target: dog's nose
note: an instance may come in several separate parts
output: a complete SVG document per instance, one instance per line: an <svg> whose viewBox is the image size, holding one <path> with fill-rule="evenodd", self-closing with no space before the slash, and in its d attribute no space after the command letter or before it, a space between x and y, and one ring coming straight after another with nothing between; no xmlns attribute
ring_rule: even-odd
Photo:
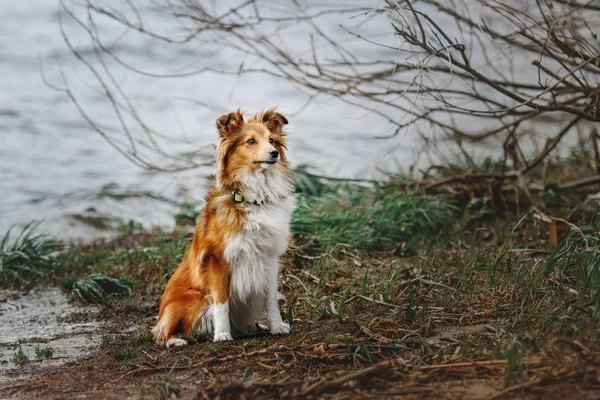
<svg viewBox="0 0 600 400"><path fill-rule="evenodd" d="M270 153L271 157L275 159L278 158L279 154L279 151L275 149L271 150Z"/></svg>

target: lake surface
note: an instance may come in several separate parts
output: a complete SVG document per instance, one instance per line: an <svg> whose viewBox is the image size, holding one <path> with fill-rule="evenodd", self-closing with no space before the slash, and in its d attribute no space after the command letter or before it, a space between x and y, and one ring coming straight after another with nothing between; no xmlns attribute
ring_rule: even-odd
<svg viewBox="0 0 600 400"><path fill-rule="evenodd" d="M62 39L58 23L59 3L52 0L25 0L17 2L1 2L0 14L0 233L14 225L18 228L32 220L44 220L42 227L52 234L67 238L87 238L106 233L98 227L111 224L110 219L137 220L147 226L171 227L178 202L200 200L206 190L207 176L214 174L214 167L202 167L189 171L174 173L149 172L134 165L123 157L87 124L68 97L46 85L43 76L52 84L63 88L61 69L79 100L89 113L99 119L107 126L114 126L116 119L105 97L82 64L73 57ZM376 174L375 167L387 164L406 166L413 158L410 138L384 141L373 139L373 135L386 133L389 128L374 117L328 98L317 98L309 107L302 109L308 97L291 85L260 74L241 76L210 74L182 79L151 79L120 68L114 68L115 77L135 102L148 123L164 132L208 148L216 143L214 121L221 115L240 106L252 112L275 105L288 116L290 157L294 164L309 163L322 173L335 176L356 177L371 177ZM226 64L217 49L169 49L165 44L125 37L120 43L120 54L130 55L133 63L151 71L165 71L165 65L193 63L204 57ZM80 49L89 49L89 37L64 17L66 30L72 43ZM111 24L98 27L110 33ZM167 30L170 22L157 19L155 23L164 23ZM193 99L207 104L203 106L188 100Z"/></svg>
<svg viewBox="0 0 600 400"><path fill-rule="evenodd" d="M101 88L87 68L74 57L65 44L59 26L60 3L53 0L22 0L18 2L3 1L0 9L0 235L12 226L21 227L33 220L43 220L42 229L61 238L87 238L107 234L107 229L118 221L139 220L147 229L153 226L172 227L174 214L182 201L199 201L205 193L214 165L173 173L150 172L134 165L107 143L85 120L66 94L49 86L69 87L87 113L119 140L124 139L118 120ZM214 73L171 79L142 76L108 59L107 66L114 79L129 97L144 122L175 142L163 140L160 145L172 155L192 151L212 152L217 138L213 123L219 116L240 107L252 112L275 105L288 117L290 158L293 164L308 163L318 172L331 176L373 178L382 177L377 170L397 171L412 164L424 146L411 130L390 140L376 140L373 136L389 134L392 127L370 112L355 108L327 96L318 96L306 107L308 96L290 83L261 74L225 75ZM114 52L131 64L153 73L167 73L187 66L192 69L199 66L233 70L243 62L210 41L178 47L124 33L123 27L99 18L96 28L108 42L114 43ZM62 12L65 32L73 46L85 56L94 59L89 36ZM291 24L283 33L274 33L291 47L306 48L311 39L305 26ZM321 22L331 37L348 39L348 33L339 25L357 23L350 15L328 15ZM376 59L389 56L389 50L377 48L357 39L351 46L353 52ZM154 11L148 18L151 28L161 32L171 32L178 28L172 20ZM386 20L374 18L360 23L361 33L377 35ZM208 2L211 6L227 10L238 1ZM282 1L265 2L265 12L281 7ZM133 139L143 141L144 132L133 132ZM135 1L142 9L152 1ZM106 4L127 4L117 0ZM156 163L165 161L158 156Z"/></svg>

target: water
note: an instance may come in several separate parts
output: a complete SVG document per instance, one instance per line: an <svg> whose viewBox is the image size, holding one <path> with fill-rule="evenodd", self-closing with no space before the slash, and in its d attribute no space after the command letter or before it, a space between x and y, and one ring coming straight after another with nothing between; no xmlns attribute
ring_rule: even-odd
<svg viewBox="0 0 600 400"><path fill-rule="evenodd" d="M136 220L148 228L153 226L172 227L174 213L181 201L198 201L204 194L215 166L205 166L177 173L150 172L134 165L108 144L83 118L65 93L50 87L45 83L64 89L67 84L86 112L109 133L109 138L128 145L116 116L95 77L70 52L62 38L58 21L60 6L55 0L22 0L18 2L3 1L0 7L0 206L0 233L15 225L21 227L33 219L44 220L42 228L61 238L88 238L105 234L120 221ZM389 140L376 140L373 136L391 134L392 127L372 112L356 108L330 97L318 96L306 107L308 96L295 85L263 74L225 75L210 72L182 78L157 79L137 74L107 58L107 67L148 126L177 141L158 139L165 152L178 155L195 150L210 154L217 138L213 123L220 115L241 107L253 112L276 104L288 117L290 158L293 164L309 163L318 171L331 176L373 178L382 177L378 170L397 171L412 164L424 148L414 129ZM183 46L171 46L130 33L107 19L99 18L96 26L105 43L112 43L115 54L134 66L153 73L165 73L207 67L234 70L243 62L260 69L260 63L236 56L214 43L193 43ZM384 29L391 29L385 16L363 21L351 15L327 15L319 21L331 38L348 40L348 33L339 26L360 25L360 32L365 35L383 33L377 40L396 40ZM74 47L101 68L94 56L88 35L62 12L65 33ZM290 24L284 32L272 34L300 54L310 48L310 37L305 25ZM171 34L182 28L173 19L145 8L154 1L135 1L147 14L147 26L156 31ZM390 59L390 51L354 38L348 45L354 54L373 59ZM145 150L139 142L148 140L138 126L132 133L137 149L154 162L164 166L165 159ZM262 7L264 13L285 11L285 1L266 1ZM230 0L204 2L225 11L239 1ZM126 8L125 1L103 3ZM132 116L126 116L127 124L135 128ZM318 54L323 60L328 57L327 50ZM402 121L406 116L399 113L396 118Z"/></svg>
<svg viewBox="0 0 600 400"><path fill-rule="evenodd" d="M52 84L63 88L61 68L67 78L70 86L88 112L108 127L117 127L116 119L108 103L89 73L70 53L61 37L58 21L59 3L52 0L25 0L17 2L2 2L0 8L0 233L13 225L22 226L32 219L44 219L42 226L46 231L64 238L90 237L105 234L104 228L114 225L116 219L141 221L146 227L155 226L171 227L178 202L199 200L206 191L207 177L215 172L213 167L201 167L190 171L175 173L149 172L134 165L119 154L87 124L66 95L47 86L42 77ZM372 125L378 120L364 111L360 112L326 98L317 98L308 108L301 110L307 98L290 84L261 75L233 76L210 74L182 79L151 79L117 67L112 70L148 123L166 133L193 143L182 148L209 148L217 142L213 123L219 116L240 106L252 111L275 105L288 115L290 122L290 158L294 164L307 162L328 175L373 177L377 166L406 157L400 164L406 165L411 153L410 141L375 141L372 135L385 133L388 127ZM194 47L172 50L161 43L126 37L120 41L120 54L149 71L165 71L172 64L188 65L208 56L213 63L228 63L217 49L200 50ZM65 17L65 28L73 45L90 53L89 38ZM168 30L172 21L157 19L158 28ZM162 143L171 151L178 151L178 144ZM112 24L98 26L111 35ZM204 102L207 106L192 103L189 98ZM385 155L393 148L396 152L386 160Z"/></svg>
<svg viewBox="0 0 600 400"><path fill-rule="evenodd" d="M17 376L30 370L19 368L12 360L17 350L15 345L19 344L30 361L29 368L35 368L41 366L59 365L72 359L88 353L91 347L97 346L101 335L100 325L96 318L100 308L94 306L82 307L77 307L68 303L67 297L59 288L36 288L25 295L20 297L11 297L9 292L0 290L0 381ZM44 360L37 359L35 350L37 346L41 348L50 347L54 350L52 357Z"/></svg>

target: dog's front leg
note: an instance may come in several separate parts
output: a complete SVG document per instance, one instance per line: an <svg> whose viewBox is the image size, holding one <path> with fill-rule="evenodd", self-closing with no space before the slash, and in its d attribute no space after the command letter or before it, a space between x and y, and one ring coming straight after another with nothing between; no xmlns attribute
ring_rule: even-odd
<svg viewBox="0 0 600 400"><path fill-rule="evenodd" d="M278 304L278 277L279 259L275 258L268 266L268 275L267 302L266 306L267 310L267 318L270 332L275 335L284 334L290 334L290 325L284 322L281 316Z"/></svg>
<svg viewBox="0 0 600 400"><path fill-rule="evenodd" d="M209 283L213 304L211 304L214 328L213 342L221 341L232 340L229 315L229 295L230 275L228 267L212 261L209 276Z"/></svg>

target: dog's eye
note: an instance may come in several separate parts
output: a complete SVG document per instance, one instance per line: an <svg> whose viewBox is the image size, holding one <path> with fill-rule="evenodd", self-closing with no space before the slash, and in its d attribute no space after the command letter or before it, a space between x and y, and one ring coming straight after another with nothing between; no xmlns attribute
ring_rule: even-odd
<svg viewBox="0 0 600 400"><path fill-rule="evenodd" d="M273 144L274 143L274 139L272 138L270 138L269 141L270 144Z"/></svg>
<svg viewBox="0 0 600 400"><path fill-rule="evenodd" d="M253 139L250 139L246 142L251 145L252 145L256 143L257 142Z"/></svg>

